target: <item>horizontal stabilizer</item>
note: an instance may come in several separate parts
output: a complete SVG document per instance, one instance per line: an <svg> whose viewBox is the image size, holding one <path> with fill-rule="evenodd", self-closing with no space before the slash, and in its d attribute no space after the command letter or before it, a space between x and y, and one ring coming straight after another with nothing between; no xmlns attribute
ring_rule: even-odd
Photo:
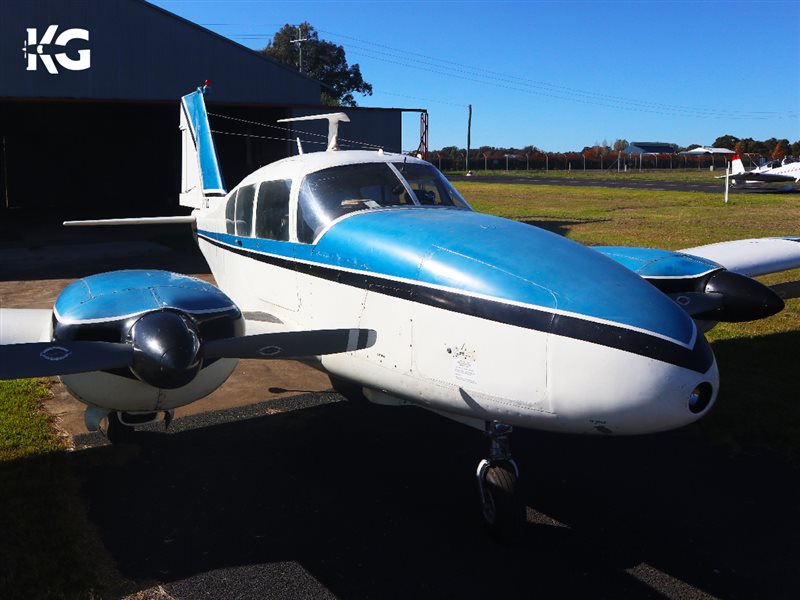
<svg viewBox="0 0 800 600"><path fill-rule="evenodd" d="M194 224L196 220L193 215L187 215L184 216L148 217L113 219L67 221L63 222L63 226L101 226L124 225L153 225L190 224Z"/></svg>

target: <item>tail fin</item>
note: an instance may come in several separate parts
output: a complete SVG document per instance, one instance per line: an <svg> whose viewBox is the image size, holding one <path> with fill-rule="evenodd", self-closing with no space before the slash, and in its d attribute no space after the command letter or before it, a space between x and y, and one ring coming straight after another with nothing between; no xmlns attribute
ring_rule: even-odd
<svg viewBox="0 0 800 600"><path fill-rule="evenodd" d="M732 159L732 169L731 174L740 174L746 172L744 167L743 162L739 154L735 154Z"/></svg>
<svg viewBox="0 0 800 600"><path fill-rule="evenodd" d="M203 97L208 85L207 81L203 86L191 93L182 97L180 123L182 150L182 171L181 190L179 200L180 205L199 208L207 205L207 198L226 195L225 185L221 174Z"/></svg>

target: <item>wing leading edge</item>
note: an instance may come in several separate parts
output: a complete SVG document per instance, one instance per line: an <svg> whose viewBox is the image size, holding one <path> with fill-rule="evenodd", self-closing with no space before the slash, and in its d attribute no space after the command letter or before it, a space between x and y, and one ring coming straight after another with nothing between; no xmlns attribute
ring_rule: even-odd
<svg viewBox="0 0 800 600"><path fill-rule="evenodd" d="M681 250L681 253L713 261L731 271L752 277L762 275L784 271L800 267L800 237L779 237L777 238L763 238L739 240L712 244Z"/></svg>

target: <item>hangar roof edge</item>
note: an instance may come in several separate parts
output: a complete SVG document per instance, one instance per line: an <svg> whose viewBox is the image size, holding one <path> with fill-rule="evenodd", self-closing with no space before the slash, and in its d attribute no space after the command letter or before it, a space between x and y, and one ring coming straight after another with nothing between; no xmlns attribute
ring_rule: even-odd
<svg viewBox="0 0 800 600"><path fill-rule="evenodd" d="M145 0L133 0L136 2L144 5L151 9L158 11L170 17L183 22L203 32L211 35L242 50L254 55L267 62L277 66L295 75L307 79L329 89L328 85L290 67L237 42L225 36L215 32L201 25Z"/></svg>

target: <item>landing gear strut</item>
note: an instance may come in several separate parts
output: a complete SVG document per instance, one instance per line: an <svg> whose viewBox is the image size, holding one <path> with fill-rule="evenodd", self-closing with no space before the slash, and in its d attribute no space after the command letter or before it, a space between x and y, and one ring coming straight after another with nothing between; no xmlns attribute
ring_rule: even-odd
<svg viewBox="0 0 800 600"><path fill-rule="evenodd" d="M135 430L133 426L125 424L120 418L118 412L113 411L108 414L107 421L107 425L105 433L107 439L112 443L123 443L132 441L135 434Z"/></svg>
<svg viewBox="0 0 800 600"><path fill-rule="evenodd" d="M517 466L511 455L509 437L512 431L512 426L493 421L486 423L486 433L491 442L489 457L480 462L476 473L479 487L483 519L489 533L493 538L503 541L509 541L519 537L526 519L526 507L517 488L519 473Z"/></svg>

